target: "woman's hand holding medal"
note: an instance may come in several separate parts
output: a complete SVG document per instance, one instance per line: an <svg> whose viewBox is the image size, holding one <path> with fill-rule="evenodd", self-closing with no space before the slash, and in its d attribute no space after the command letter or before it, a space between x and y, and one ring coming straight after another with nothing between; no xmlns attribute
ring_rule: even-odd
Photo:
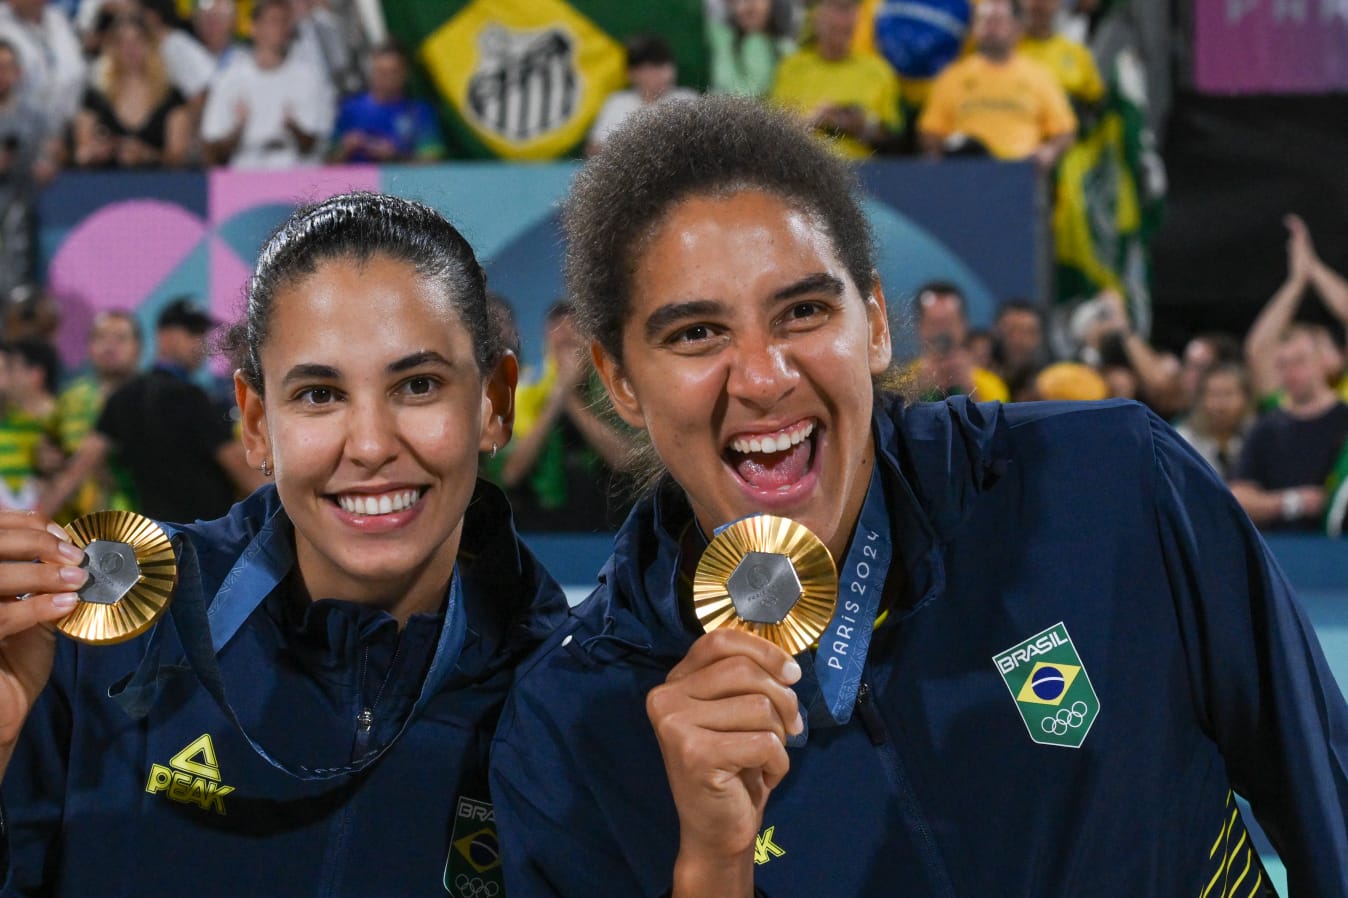
<svg viewBox="0 0 1348 898"><path fill-rule="evenodd" d="M44 517L25 511L0 511L0 562L0 615L0 773L6 764L28 714L47 681L52 667L56 634L50 624L70 613L77 601L75 591L88 577L80 565L84 553L73 545L64 530Z"/></svg>
<svg viewBox="0 0 1348 898"><path fill-rule="evenodd" d="M681 843L675 868L673 896L753 894L753 851L768 795L789 770L785 739L803 730L796 695L789 687L800 678L800 667L785 651L762 638L730 629L717 629L699 638L685 657L647 697L647 711L658 740L681 823Z"/></svg>

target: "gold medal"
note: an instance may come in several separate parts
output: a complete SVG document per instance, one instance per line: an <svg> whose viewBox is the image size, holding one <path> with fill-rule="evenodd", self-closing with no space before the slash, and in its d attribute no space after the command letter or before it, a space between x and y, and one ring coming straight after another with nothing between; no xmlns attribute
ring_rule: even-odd
<svg viewBox="0 0 1348 898"><path fill-rule="evenodd" d="M80 601L71 613L56 623L57 629L72 639L91 644L111 644L128 640L145 632L158 620L168 606L176 580L176 558L168 536L160 526L149 518L126 511L99 511L80 517L65 527L75 545L84 550L89 578L78 591Z"/></svg>
<svg viewBox="0 0 1348 898"><path fill-rule="evenodd" d="M788 518L769 515L756 515L736 521L721 531L710 543L699 561L693 585L694 609L705 632L728 626L761 636L794 656L815 643L830 623L836 606L838 585L836 565L827 547L810 529Z"/></svg>

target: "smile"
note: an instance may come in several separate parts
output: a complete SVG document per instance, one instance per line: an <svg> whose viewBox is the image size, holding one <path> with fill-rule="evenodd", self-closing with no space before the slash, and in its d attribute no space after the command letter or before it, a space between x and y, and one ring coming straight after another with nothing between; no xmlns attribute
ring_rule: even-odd
<svg viewBox="0 0 1348 898"><path fill-rule="evenodd" d="M369 517L386 515L405 510L417 503L426 492L425 488L413 488L374 494L361 494L347 493L335 495L334 500L346 513Z"/></svg>
<svg viewBox="0 0 1348 898"><path fill-rule="evenodd" d="M729 444L734 451L742 454L753 453L765 453L770 454L785 451L805 440L812 434L815 425L813 420L808 420L772 434L737 438Z"/></svg>

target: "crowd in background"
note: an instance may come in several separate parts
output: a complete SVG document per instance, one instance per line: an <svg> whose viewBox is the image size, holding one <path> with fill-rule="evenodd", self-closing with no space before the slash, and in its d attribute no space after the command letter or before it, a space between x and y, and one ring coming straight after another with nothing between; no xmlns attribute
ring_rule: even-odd
<svg viewBox="0 0 1348 898"><path fill-rule="evenodd" d="M374 46L358 21L318 0L201 1L185 19L177 0L0 0L0 237L11 262L31 244L31 198L64 168L282 167L317 162L411 162L444 159L449 152L433 106L408 94L410 59L390 43ZM1342 332L1293 322L1302 299L1312 292L1348 326L1348 283L1319 260L1306 225L1291 217L1287 279L1246 336L1199 334L1177 355L1151 346L1118 293L1107 291L1052 316L1031 299L1004 301L990 330L970 329L961 284L933 281L907 302L890 302L897 323L910 314L922 351L901 366L905 388L926 399L957 393L996 400L1137 398L1171 421L1226 480L1256 523L1271 528L1340 530L1348 497L1348 391ZM965 53L927 80L901 79L875 48L875 0L729 0L713 4L707 19L708 90L754 96L791 110L849 158L876 154L973 155L1030 160L1050 172L1104 98L1105 85L1082 39L1090 26L1089 4L1078 2L1069 15L1058 0L979 0ZM224 414L230 398L202 390L200 370L213 321L185 298L159 317L153 368L137 372L143 339L132 314L104 313L91 328L88 373L66 382L51 342L60 316L13 264L0 376L0 505L38 508L61 519L99 507L132 507L171 521L213 516L256 484ZM625 508L620 476L633 436L606 415L567 302L547 313L545 351L518 393L515 440L483 468L510 492L520 525L525 530L608 530L617 525ZM599 153L607 134L640 107L695 95L680 85L673 52L661 35L637 33L626 40L628 86L605 99L583 149ZM499 326L513 332L508 304L498 298Z"/></svg>

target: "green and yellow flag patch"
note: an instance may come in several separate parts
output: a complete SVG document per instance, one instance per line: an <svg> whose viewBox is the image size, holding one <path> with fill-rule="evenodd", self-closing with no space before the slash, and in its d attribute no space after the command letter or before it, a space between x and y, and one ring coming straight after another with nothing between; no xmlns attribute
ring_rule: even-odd
<svg viewBox="0 0 1348 898"><path fill-rule="evenodd" d="M1077 748L1081 746L1100 710L1098 698L1064 624L1061 622L996 655L993 659L1015 702L1032 740L1038 744Z"/></svg>

